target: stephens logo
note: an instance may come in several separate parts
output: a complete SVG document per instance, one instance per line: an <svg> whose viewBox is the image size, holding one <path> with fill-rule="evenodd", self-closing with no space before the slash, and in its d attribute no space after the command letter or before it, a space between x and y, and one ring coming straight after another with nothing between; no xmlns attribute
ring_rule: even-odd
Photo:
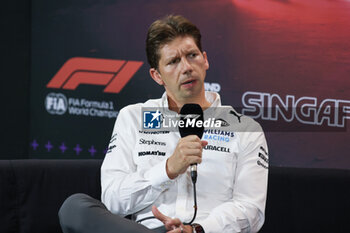
<svg viewBox="0 0 350 233"><path fill-rule="evenodd" d="M166 143L164 142L156 141L152 139L153 140L146 140L142 138L139 140L139 144L155 145L162 146L166 146Z"/></svg>
<svg viewBox="0 0 350 233"><path fill-rule="evenodd" d="M45 101L45 106L47 111L51 114L55 114L60 115L64 114L67 110L68 106L66 97L63 94L59 93L49 93L46 98Z"/></svg>
<svg viewBox="0 0 350 233"><path fill-rule="evenodd" d="M89 58L79 57L75 57L68 60L54 76L47 85L47 88L59 88L71 90L74 90L81 84L99 85L106 86L103 92L110 93L119 93L138 70L142 66L143 62L135 61Z"/></svg>

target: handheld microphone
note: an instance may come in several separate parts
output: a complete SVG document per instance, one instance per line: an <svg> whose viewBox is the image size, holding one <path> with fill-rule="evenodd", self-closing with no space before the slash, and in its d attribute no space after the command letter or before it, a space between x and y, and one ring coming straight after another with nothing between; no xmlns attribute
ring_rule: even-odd
<svg viewBox="0 0 350 233"><path fill-rule="evenodd" d="M203 111L200 105L191 103L190 104L186 104L181 108L180 113L180 119L185 122L184 123L184 127L180 127L180 124L179 126L179 130L181 137L185 137L189 135L196 135L201 139L202 136L204 131L204 124L203 126L204 120ZM191 177L193 182L196 183L197 177L197 164L191 164ZM198 121L201 121L201 123L197 124Z"/></svg>
<svg viewBox="0 0 350 233"><path fill-rule="evenodd" d="M184 121L184 127L178 126L181 137L185 137L189 135L197 135L200 139L204 132L204 122L203 111L199 104L185 104L180 111L180 120ZM197 169L197 164L191 164L191 178L193 183L194 209L194 214L192 220L183 224L187 225L191 225L196 218L197 210L197 198L196 191ZM139 223L145 220L156 218L154 216L150 216L137 221ZM197 124L198 121L203 121L199 124Z"/></svg>

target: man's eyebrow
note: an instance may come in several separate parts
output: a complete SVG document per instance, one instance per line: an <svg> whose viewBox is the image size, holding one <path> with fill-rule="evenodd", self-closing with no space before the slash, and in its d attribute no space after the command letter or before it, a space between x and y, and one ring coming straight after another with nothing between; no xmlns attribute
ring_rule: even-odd
<svg viewBox="0 0 350 233"><path fill-rule="evenodd" d="M180 56L178 52L174 53L168 55L165 55L164 58L165 63L167 63L173 60L174 59L179 58ZM192 47L186 48L185 48L183 52L187 55L191 53L200 53L200 50L197 48L190 46Z"/></svg>
<svg viewBox="0 0 350 233"><path fill-rule="evenodd" d="M176 53L172 54L168 56L167 56L163 59L167 62L168 62L179 57L179 55L177 53L175 54Z"/></svg>
<svg viewBox="0 0 350 233"><path fill-rule="evenodd" d="M200 51L198 49L192 48L188 50L187 49L187 53L199 53Z"/></svg>

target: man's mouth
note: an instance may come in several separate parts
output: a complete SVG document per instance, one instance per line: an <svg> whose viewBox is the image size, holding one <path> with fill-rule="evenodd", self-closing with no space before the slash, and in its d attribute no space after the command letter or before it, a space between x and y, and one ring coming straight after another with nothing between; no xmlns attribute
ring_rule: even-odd
<svg viewBox="0 0 350 233"><path fill-rule="evenodd" d="M182 83L182 85L191 84L196 81L193 79L192 80L188 80Z"/></svg>
<svg viewBox="0 0 350 233"><path fill-rule="evenodd" d="M181 86L185 88L189 88L193 87L196 83L196 80L194 79L190 79L192 80L188 80L182 83Z"/></svg>

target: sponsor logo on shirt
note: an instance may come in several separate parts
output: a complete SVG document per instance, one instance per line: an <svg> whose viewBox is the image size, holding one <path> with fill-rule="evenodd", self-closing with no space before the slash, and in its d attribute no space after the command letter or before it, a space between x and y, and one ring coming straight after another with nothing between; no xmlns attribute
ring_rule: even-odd
<svg viewBox="0 0 350 233"><path fill-rule="evenodd" d="M158 151L144 151L138 152L138 155L141 156L152 155L161 156L165 156L166 154L166 152L162 152L157 150Z"/></svg>
<svg viewBox="0 0 350 233"><path fill-rule="evenodd" d="M152 139L153 140L148 140L141 138L140 137L139 144L155 145L162 146L166 146L166 143L164 142L156 141Z"/></svg>
<svg viewBox="0 0 350 233"><path fill-rule="evenodd" d="M229 113L235 116L235 118L236 116L239 122L240 123L241 123L241 119L242 115L241 115L236 112L232 110L229 112Z"/></svg>
<svg viewBox="0 0 350 233"><path fill-rule="evenodd" d="M218 118L220 119L215 119L215 123L220 122L219 125L220 123L221 127L227 127L231 125L226 121L224 119Z"/></svg>
<svg viewBox="0 0 350 233"><path fill-rule="evenodd" d="M117 133L116 133L111 137L110 144L115 141L117 140Z"/></svg>
<svg viewBox="0 0 350 233"><path fill-rule="evenodd" d="M116 145L112 145L108 147L107 154L111 152L112 152L113 149L116 148Z"/></svg>
<svg viewBox="0 0 350 233"><path fill-rule="evenodd" d="M154 134L152 135L157 134L168 134L171 132L169 131L145 131L139 130L139 133L146 134Z"/></svg>
<svg viewBox="0 0 350 233"><path fill-rule="evenodd" d="M205 146L204 149L207 150L217 151L219 152L230 153L230 148L225 147L221 146L218 146L210 145L209 144Z"/></svg>
<svg viewBox="0 0 350 233"><path fill-rule="evenodd" d="M112 152L112 150L116 148L115 142L117 139L117 133L116 133L114 134L113 134L109 143L109 146L106 153L107 154L111 152Z"/></svg>
<svg viewBox="0 0 350 233"><path fill-rule="evenodd" d="M257 163L258 165L266 169L268 169L269 160L268 158L268 154L265 148L261 146L260 145L260 150L258 154L258 158Z"/></svg>
<svg viewBox="0 0 350 233"><path fill-rule="evenodd" d="M232 139L234 136L234 132L225 131L221 130L215 130L212 129L208 130L204 130L203 140L209 140L225 142L229 142L231 137Z"/></svg>

